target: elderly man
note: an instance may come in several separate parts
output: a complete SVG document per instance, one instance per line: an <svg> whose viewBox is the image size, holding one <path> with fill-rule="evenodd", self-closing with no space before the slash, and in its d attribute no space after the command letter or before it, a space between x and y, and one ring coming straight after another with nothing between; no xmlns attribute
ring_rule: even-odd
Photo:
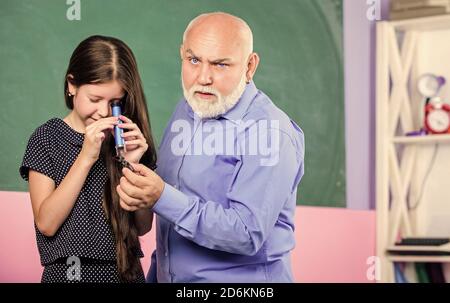
<svg viewBox="0 0 450 303"><path fill-rule="evenodd" d="M120 185L121 207L131 211L147 207L157 214L157 249L153 255L148 280L163 282L292 282L290 251L295 247L294 222L297 187L303 175L304 141L302 130L262 92L258 90L252 80L259 62L259 57L253 50L253 37L249 26L240 18L224 13L211 13L198 16L187 26L180 49L182 65L182 84L185 98L177 106L166 128L160 147L157 174L142 165L134 165L139 174L134 174L126 168Z"/></svg>

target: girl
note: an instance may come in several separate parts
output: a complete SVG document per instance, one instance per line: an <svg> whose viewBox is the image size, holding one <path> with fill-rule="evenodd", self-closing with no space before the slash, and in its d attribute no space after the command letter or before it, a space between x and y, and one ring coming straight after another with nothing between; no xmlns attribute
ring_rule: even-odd
<svg viewBox="0 0 450 303"><path fill-rule="evenodd" d="M115 159L113 129L116 124L125 130L123 135L126 145L125 160L131 163L141 163L152 168L156 162L156 154L151 132L146 102L135 58L131 50L121 41L112 37L92 36L81 42L72 54L65 78L64 89L66 105L72 111L64 119L54 118L37 128L29 140L20 170L21 176L28 181L33 211L38 248L44 269L41 282L145 282L139 257L143 257L138 237L151 229L153 214L148 210L128 212L121 208L121 202L116 190L121 178L121 165ZM111 118L111 102L121 101L123 116ZM121 186L126 186L126 181L122 180Z"/></svg>

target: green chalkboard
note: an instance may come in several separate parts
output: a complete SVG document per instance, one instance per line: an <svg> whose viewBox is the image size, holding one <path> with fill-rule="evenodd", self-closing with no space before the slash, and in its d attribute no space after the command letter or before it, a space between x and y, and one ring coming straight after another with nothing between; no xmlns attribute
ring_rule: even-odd
<svg viewBox="0 0 450 303"><path fill-rule="evenodd" d="M62 96L63 78L71 53L80 41L93 34L114 36L125 41L132 49L136 55L146 94L155 137L159 143L164 128L175 105L181 97L179 47L183 31L190 20L201 12L223 11L238 15L248 22L254 33L254 49L259 53L261 60L255 79L256 86L272 98L274 102L304 129L306 142L305 176L299 189L298 204L322 206L345 206L345 170L343 81L342 60L342 0L222 0L80 0L80 20L69 21L66 14L71 5L62 0L1 0L0 5L0 102L1 106L0 161L2 172L0 176L0 190L13 191L27 191L27 184L19 177L18 170L28 138L35 128L54 116L64 117L67 113Z"/></svg>

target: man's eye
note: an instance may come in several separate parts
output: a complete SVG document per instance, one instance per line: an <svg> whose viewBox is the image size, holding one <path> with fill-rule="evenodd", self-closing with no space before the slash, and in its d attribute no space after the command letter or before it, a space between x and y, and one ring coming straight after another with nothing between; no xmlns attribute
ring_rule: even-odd
<svg viewBox="0 0 450 303"><path fill-rule="evenodd" d="M220 68L224 68L228 66L227 64L221 63L217 63L216 66Z"/></svg>
<svg viewBox="0 0 450 303"><path fill-rule="evenodd" d="M90 99L89 97L89 99L92 103L96 103L100 101L99 99Z"/></svg>
<svg viewBox="0 0 450 303"><path fill-rule="evenodd" d="M199 62L200 61L196 58L191 58L190 61L192 64L198 64Z"/></svg>

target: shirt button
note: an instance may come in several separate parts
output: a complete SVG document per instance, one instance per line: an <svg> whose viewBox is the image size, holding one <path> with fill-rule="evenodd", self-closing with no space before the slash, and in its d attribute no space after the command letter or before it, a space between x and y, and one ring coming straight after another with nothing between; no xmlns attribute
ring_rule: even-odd
<svg viewBox="0 0 450 303"><path fill-rule="evenodd" d="M165 257L169 256L168 255L168 252L167 251L164 253Z"/></svg>
<svg viewBox="0 0 450 303"><path fill-rule="evenodd" d="M178 185L175 184L174 187L176 189L178 189Z"/></svg>

